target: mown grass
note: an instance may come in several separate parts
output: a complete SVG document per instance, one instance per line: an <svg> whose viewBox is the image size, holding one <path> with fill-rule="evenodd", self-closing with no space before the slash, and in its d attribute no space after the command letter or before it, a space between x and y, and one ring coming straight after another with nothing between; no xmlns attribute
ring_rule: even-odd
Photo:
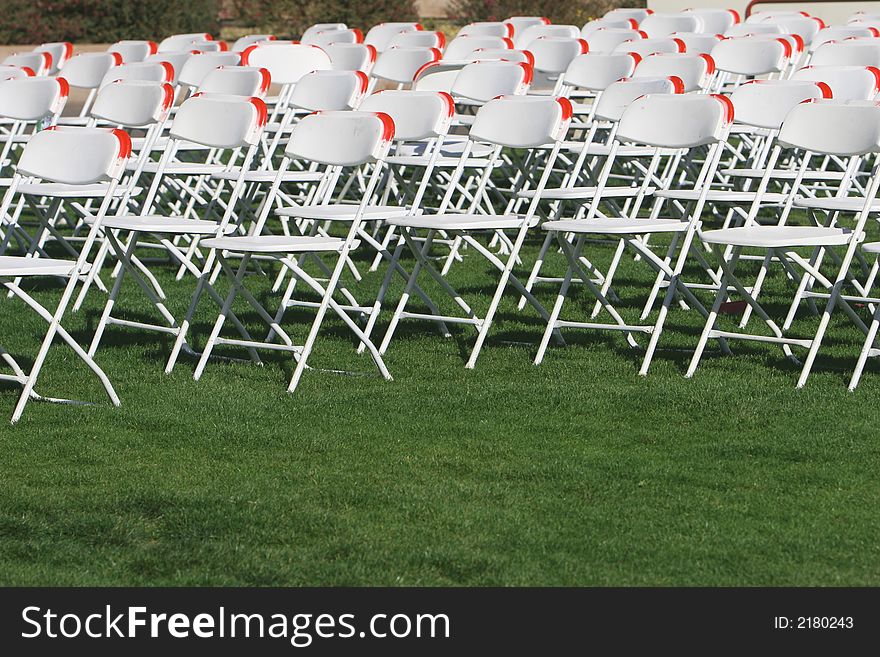
<svg viewBox="0 0 880 657"><path fill-rule="evenodd" d="M463 327L444 340L425 324L405 322L386 357L395 381L307 371L295 396L285 393L292 367L285 357L269 354L265 367L214 361L200 382L192 381L193 361L184 358L170 377L161 373L169 339L124 329L111 329L98 356L124 401L119 409L103 401L87 408L32 403L18 427L7 425L18 390L0 386L0 451L0 583L17 585L869 585L880 584L879 448L874 427L880 378L873 363L856 394L844 387L862 339L842 314L836 317L814 374L804 390L795 390L796 370L773 346L734 343L734 357L720 357L714 344L693 380L682 377L700 322L695 312L673 311L649 378L636 375L640 356L616 333L568 332L569 346L552 346L542 367L531 363L543 327L532 312L518 313L511 293L475 371L463 368L473 334ZM102 400L100 387L66 347L55 346L37 389L47 394ZM0 299L0 343L17 356L33 355L44 327L17 302ZM341 322L330 320L312 357L314 366L370 369L369 358L356 355ZM484 309L494 276L472 252L450 277ZM627 259L619 275L625 306L636 309L649 279L643 264ZM83 343L90 339L103 296L94 292L83 311L65 322ZM167 267L159 267L176 313L184 312L192 282L174 283ZM784 308L789 288L778 270L771 279L767 299ZM200 345L217 311L206 299L193 334ZM129 282L121 307L146 312L138 290ZM267 279L253 275L247 282L272 307ZM376 288L381 274L370 274L355 290L366 300ZM290 313L287 323L301 338L307 329L306 314ZM36 284L40 299L57 299L56 285ZM805 313L799 325L807 335L816 323ZM550 304L556 288L543 285L540 298ZM525 252L529 263L536 253L538 235ZM549 269L559 272L562 257L555 255ZM258 319L238 306L252 327Z"/></svg>

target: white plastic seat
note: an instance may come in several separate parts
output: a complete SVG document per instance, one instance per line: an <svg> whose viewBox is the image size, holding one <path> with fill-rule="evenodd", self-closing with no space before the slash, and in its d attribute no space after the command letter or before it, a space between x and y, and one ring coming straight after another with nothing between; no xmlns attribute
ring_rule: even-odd
<svg viewBox="0 0 880 657"><path fill-rule="evenodd" d="M329 252L340 252L346 243L343 239L327 237L273 235L260 235L254 236L222 238L213 238L202 241L202 245L206 248L228 251L252 253L257 254L279 254ZM357 247L357 240L352 244Z"/></svg>
<svg viewBox="0 0 880 657"><path fill-rule="evenodd" d="M705 243L745 247L772 248L815 246L842 245L847 243L852 239L851 230L843 228L831 228L807 226L747 226L742 227L714 230L703 233L702 238Z"/></svg>
<svg viewBox="0 0 880 657"><path fill-rule="evenodd" d="M235 230L234 226L228 226L221 227L218 222L157 215L126 215L105 218L104 226L108 228L151 233L155 234L206 235L214 235L220 230L227 233Z"/></svg>
<svg viewBox="0 0 880 657"><path fill-rule="evenodd" d="M470 231L493 230L513 230L522 227L524 223L530 226L536 225L538 221L537 217L527 217L520 215L498 215L464 213L460 214L443 214L421 215L402 217L392 217L387 221L392 225L405 228L441 230L461 230Z"/></svg>
<svg viewBox="0 0 880 657"><path fill-rule="evenodd" d="M583 234L633 235L658 233L685 232L688 228L688 222L676 219L628 219L606 218L596 218L587 220L559 220L546 222L541 226L545 230Z"/></svg>
<svg viewBox="0 0 880 657"><path fill-rule="evenodd" d="M276 210L275 214L288 217L298 217L308 219L342 221L352 221L358 214L359 206L347 204L329 204L327 205L309 205L286 207ZM361 213L360 220L371 221L387 220L408 215L410 210L404 207L388 205L366 205Z"/></svg>
<svg viewBox="0 0 880 657"><path fill-rule="evenodd" d="M81 269L77 270L75 261L58 259L42 258L22 258L18 256L0 256L0 278L7 277L47 276L68 278L75 273L82 274L87 273L89 266L88 264L83 265Z"/></svg>

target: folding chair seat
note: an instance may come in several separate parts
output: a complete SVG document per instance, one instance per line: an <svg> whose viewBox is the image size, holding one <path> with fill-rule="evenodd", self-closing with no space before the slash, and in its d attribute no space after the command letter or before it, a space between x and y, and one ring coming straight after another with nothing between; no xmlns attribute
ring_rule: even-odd
<svg viewBox="0 0 880 657"><path fill-rule="evenodd" d="M521 31L515 31L512 48L521 49L529 49L530 44L537 39L541 37L563 37L575 39L580 38L580 27L573 25L543 24L529 26Z"/></svg>
<svg viewBox="0 0 880 657"><path fill-rule="evenodd" d="M240 62L240 52L225 52L202 53L197 56L190 57L182 67L178 76L178 82L191 88L199 88L206 76L217 68L238 66Z"/></svg>
<svg viewBox="0 0 880 657"><path fill-rule="evenodd" d="M467 24L459 30L458 36L489 36L511 38L514 36L514 25L509 22L503 22L497 21L495 22L475 22Z"/></svg>
<svg viewBox="0 0 880 657"><path fill-rule="evenodd" d="M818 47L814 52L809 63L814 66L871 66L880 68L880 43L875 39L855 39L836 42L827 42Z"/></svg>
<svg viewBox="0 0 880 657"><path fill-rule="evenodd" d="M647 57L653 54L664 53L684 53L686 49L685 43L677 38L667 37L662 37L658 38L647 38L639 40L625 42L620 44L614 48L613 52L631 52L637 54L643 58Z"/></svg>
<svg viewBox="0 0 880 657"><path fill-rule="evenodd" d="M315 32L307 36L304 36L301 42L305 44L315 45L319 47L324 48L329 45L340 43L363 43L364 39L363 33L358 29L339 29L335 30L331 30Z"/></svg>
<svg viewBox="0 0 880 657"><path fill-rule="evenodd" d="M2 65L15 66L32 70L36 75L41 77L49 75L52 68L52 57L50 53L46 52L27 52L23 53L12 53L2 60Z"/></svg>
<svg viewBox="0 0 880 657"><path fill-rule="evenodd" d="M152 278L148 280L132 260L142 235L153 238L184 271L198 279L199 293L207 292L219 302L220 298L212 286L203 280L202 273L212 271L215 262L211 253L200 254L199 237L229 234L237 229L235 212L244 189L243 173L248 170L257 150L267 114L265 103L261 99L230 96L205 95L193 96L180 105L169 130L171 141L164 152L138 215L118 215L105 219L106 238L120 266L117 276L97 326L89 351L92 355L96 353L107 327L113 325L164 333L175 336L175 344L166 366L166 372L170 372L182 348L186 348L186 334L191 318L191 313L180 323L166 306L164 292L154 287ZM162 183L171 178L169 165L179 145L190 142L229 153L228 168L238 167L242 175L232 184L223 206L217 204L225 186L216 185L205 208L188 207L182 214L174 216L156 214L157 194ZM123 319L113 314L120 295L122 282L127 277L132 277L166 324L157 324ZM216 170L206 162L201 172L194 165L189 167L186 175L206 177ZM175 240L185 237L190 240L188 245ZM128 240L123 244L120 237L128 232Z"/></svg>
<svg viewBox="0 0 880 657"><path fill-rule="evenodd" d="M623 44L630 44L647 38L646 34L637 30L631 29L623 29L601 28L589 36L588 41L589 52L600 53L613 53L619 46L622 51L629 51Z"/></svg>
<svg viewBox="0 0 880 657"><path fill-rule="evenodd" d="M399 33L392 38L389 44L389 48L393 47L406 48L435 48L442 51L446 45L446 39L445 34L441 31L424 31L419 31L403 32Z"/></svg>
<svg viewBox="0 0 880 657"><path fill-rule="evenodd" d="M445 322L454 322L473 326L479 332L466 366L474 367L503 294L509 284L515 287L544 318L548 315L541 305L525 288L512 272L529 229L536 223L541 190L546 186L572 115L570 102L563 98L511 96L493 100L481 107L469 135L468 145L462 153L462 159L436 213L390 219L388 223L401 229L400 233L409 251L416 259L403 294L394 312L379 351L385 353L401 319L420 319L437 323L446 335ZM490 143L499 154L502 149L528 149L540 154L530 159L530 168L523 172L521 184L528 180L534 184L537 192L524 213L512 213L507 207L503 213L481 212L480 204L497 159L492 157L481 175L479 183L467 208L458 212L450 212L457 184L464 170L464 163L474 142ZM435 236L441 232L458 236L470 248L490 262L500 273L492 300L484 317L480 318L428 259ZM428 305L429 314L407 311L407 305L422 271L427 272L455 302L465 316L448 316L440 314L433 302ZM498 229L509 229L516 234L508 240L506 262L496 255L476 239L483 232L496 237ZM394 255L394 263L399 258L403 245L399 244ZM413 230L426 233L417 243Z"/></svg>
<svg viewBox="0 0 880 657"><path fill-rule="evenodd" d="M49 75L55 75L68 61L73 55L74 48L72 43L68 42L54 42L50 43L44 43L34 48L34 52L45 52L49 53L52 59L50 68L48 72Z"/></svg>
<svg viewBox="0 0 880 657"><path fill-rule="evenodd" d="M643 332L651 335L639 373L647 374L670 307L676 296L681 294L692 307L705 314L705 310L681 279L685 263L698 230L700 219L733 117L731 102L721 95L649 95L638 98L623 112L614 142L630 141L650 146L656 150L641 184L642 189L653 183L662 155L660 149L686 150L707 149L702 165L689 184L700 192L691 209L676 217L659 217L663 205L655 204L648 217L639 217L636 207L626 217L616 218L595 217L593 212L601 195L592 203L590 212L584 219L548 221L542 227L556 234L568 262L568 267L536 355L535 364L541 363L552 334L562 328L604 329L624 332L631 347L638 346L633 333ZM626 322L614 306L609 296L613 274L625 246L629 246L656 270L658 277L652 290L652 296L665 280L668 289L654 324L638 325ZM572 278L579 277L595 298L599 307L611 316L613 323L584 322L559 320ZM617 252L600 287L585 269L581 258L588 236L622 236ZM652 251L643 237L655 233L668 233L673 235L665 257ZM674 179L681 181L676 171L683 158L675 155L672 164L660 178L664 189L668 188ZM613 164L613 156L604 167L609 170ZM568 238L571 233L577 236L573 244Z"/></svg>
<svg viewBox="0 0 880 657"><path fill-rule="evenodd" d="M404 22L389 22L387 23L382 23L372 27L367 33L364 39L364 44L373 46L379 54L389 48L389 45L394 36L401 32L420 31L423 29L420 23Z"/></svg>
<svg viewBox="0 0 880 657"><path fill-rule="evenodd" d="M123 63L129 64L134 63L139 63L145 61L148 56L155 54L158 50L158 44L152 41L142 40L123 40L115 43L108 48L108 52L118 54L122 57Z"/></svg>
<svg viewBox="0 0 880 657"><path fill-rule="evenodd" d="M691 12L667 13L659 13L655 12L639 22L639 29L647 34L649 38L656 38L667 37L674 32L682 31L687 32L703 32L703 24L700 16Z"/></svg>
<svg viewBox="0 0 880 657"><path fill-rule="evenodd" d="M450 41L443 55L443 60L449 62L466 61L470 61L475 51L479 49L513 49L513 41L506 37L490 36L466 36L458 36Z"/></svg>
<svg viewBox="0 0 880 657"><path fill-rule="evenodd" d="M826 83L831 90L832 97L836 100L873 100L880 91L880 68L869 66L807 66L793 73L791 80L806 80Z"/></svg>
<svg viewBox="0 0 880 657"><path fill-rule="evenodd" d="M0 379L22 385L22 390L12 416L12 424L20 420L29 399L61 402L68 401L39 396L34 389L50 347L56 336L60 337L92 371L99 379L112 403L119 406L119 399L105 373L63 327L61 323L80 277L87 269L91 250L97 238L101 223L111 203L113 184L122 174L130 148L127 134L120 130L81 128L69 128L64 130L46 130L35 135L25 148L12 183L3 199L0 215L5 215L16 199L18 182L27 177L68 185L102 183L109 183L109 192L98 208L93 226L78 257L72 261L35 259L26 257L0 256L0 280L11 294L22 301L48 323L48 327L30 371L26 372L11 354L0 348L0 357L12 370L12 374L0 375ZM60 277L67 280L54 312L48 309L12 280L40 276Z"/></svg>
<svg viewBox="0 0 880 657"><path fill-rule="evenodd" d="M606 12L603 17L604 19L615 20L623 18L626 19L632 19L639 23L649 16L654 13L653 10L645 8L616 8Z"/></svg>
<svg viewBox="0 0 880 657"><path fill-rule="evenodd" d="M685 93L708 89L711 84L715 70L715 65L710 55L702 54L676 53L657 53L642 59L635 68L632 75L635 79L656 77L668 79L671 75L682 81Z"/></svg>
<svg viewBox="0 0 880 657"><path fill-rule="evenodd" d="M205 247L213 249L231 286L195 371L194 378L199 379L216 344L244 346L253 352L258 348L286 351L293 355L296 365L287 391L293 392L298 385L328 310L332 310L349 328L370 353L382 376L389 381L391 376L370 338L351 317L351 313L361 310L341 285L340 279L347 262L349 252L358 246L361 229L361 213L376 189L382 174L382 162L394 137L394 123L387 114L362 111L347 112L324 112L306 117L294 127L279 174L280 176L291 158L303 159L326 167L331 179L339 168L371 166L363 196L344 238L333 238L325 235L285 236L261 235L258 227L250 236L218 238L204 241ZM321 301L307 306L316 308L316 314L305 342L302 346L295 345L281 325L290 294L285 294L284 301L274 318L246 289L243 283L250 259L255 255L270 256L292 272L294 279L288 289L291 294L294 282L302 281L321 297ZM260 343L251 339L224 339L220 335L236 296L243 296L271 330L270 337ZM305 270L303 256L307 254L322 254L336 262L323 265L329 280L322 284ZM228 260L228 252L242 254L239 268L234 271ZM341 305L333 298L337 291L345 295L346 303ZM420 117L414 116L410 119L418 121ZM327 190L332 193L332 183Z"/></svg>
<svg viewBox="0 0 880 657"><path fill-rule="evenodd" d="M720 8L688 8L683 11L684 14L691 14L699 18L700 24L699 29L691 30L674 30L674 32L697 32L710 35L722 35L734 25L741 23L740 15L735 10Z"/></svg>
<svg viewBox="0 0 880 657"><path fill-rule="evenodd" d="M875 156L875 163L861 197L861 208L845 208L856 214L851 226L843 225L842 217L833 212L825 222L812 222L808 225L791 225L761 226L753 221L742 227L702 232L701 239L710 246L723 272L721 285L686 374L691 377L697 368L708 339L741 339L778 344L788 358L800 365L791 348L798 347L808 350L798 380L798 387L805 385L821 345L833 311L839 306L867 334L868 329L852 308L851 302L864 297L863 290L853 279L850 269L872 208L880 183ZM880 108L874 103L848 103L826 100L799 104L786 117L778 137L780 144L801 150L803 160L799 168L805 170L814 157L836 156L850 161L845 170L849 173L866 157L874 156L880 149ZM784 264L787 272L798 282L798 290L784 325L781 329L757 299L757 290L745 288L735 272L742 248L756 249L766 252L764 271L771 256ZM716 329L719 310L733 288L770 329L770 335ZM787 333L800 300L811 294L810 286L817 281L827 290L825 308L811 338L796 338ZM833 264L823 268L823 256L834 247L845 247L841 256L831 259ZM851 196L850 177L841 183L839 196ZM799 247L814 247L808 259L794 250ZM843 295L844 286L854 286L859 294L855 297ZM789 195L798 195L801 180L800 176L791 186ZM772 159L762 184L772 175Z"/></svg>
<svg viewBox="0 0 880 657"><path fill-rule="evenodd" d="M725 38L720 34L710 34L690 32L676 32L669 36L682 41L685 45L685 52L689 54L710 54L712 50L717 44Z"/></svg>
<svg viewBox="0 0 880 657"><path fill-rule="evenodd" d="M207 33L190 33L188 34L178 34L169 36L158 43L157 50L159 53L170 52L189 51L191 45L198 42L213 41L213 36Z"/></svg>
<svg viewBox="0 0 880 657"><path fill-rule="evenodd" d="M372 69L377 57L377 52L374 46L367 44L333 44L324 49L332 61L332 68L336 70L349 70L362 71L368 74Z"/></svg>

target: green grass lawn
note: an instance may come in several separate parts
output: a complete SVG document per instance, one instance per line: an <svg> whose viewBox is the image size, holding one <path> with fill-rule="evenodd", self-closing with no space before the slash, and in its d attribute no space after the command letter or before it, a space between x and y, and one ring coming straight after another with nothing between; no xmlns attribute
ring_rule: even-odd
<svg viewBox="0 0 880 657"><path fill-rule="evenodd" d="M720 357L713 343L693 381L682 377L700 322L695 312L674 311L648 379L636 375L640 356L616 333L568 332L569 346L551 348L542 367L531 363L543 327L532 312L517 313L510 293L475 371L463 368L473 334L463 327L444 340L426 323L404 322L386 359L395 381L308 371L294 397L286 393L292 363L269 353L265 367L219 361L211 364L200 382L192 381L193 360L184 358L170 377L162 374L169 338L120 328L110 329L99 357L123 400L121 408L112 408L87 370L64 346L55 346L37 388L43 393L101 400L91 408L32 403L18 427L7 424L19 390L0 386L0 584L31 585L876 585L880 582L880 452L875 425L880 378L872 362L857 393L848 393L845 386L863 337L837 315L814 374L804 390L795 390L797 370L772 346L735 342L733 357ZM32 357L44 328L18 301L0 300L0 343L17 356ZM371 370L369 358L356 355L340 321L327 322L311 364ZM450 278L486 307L492 272L472 253ZM619 275L627 305L636 309L649 279L643 264L628 259ZM94 292L85 309L65 322L84 344L90 337L104 296ZM174 284L168 267L160 267L175 312L184 312L192 282ZM194 334L200 345L217 311L209 300L203 301ZM767 296L783 308L787 287L777 270ZM144 309L138 289L128 283L121 308ZM377 287L380 274L370 274L356 289L363 300ZM267 279L255 275L247 281L271 305ZM303 339L307 315L289 314L288 326ZM36 284L40 299L55 300L58 287ZM556 287L543 286L540 297L550 304ZM808 333L816 323L806 316L799 324ZM530 263L538 246L533 242L525 254ZM562 257L555 255L550 268L559 271Z"/></svg>

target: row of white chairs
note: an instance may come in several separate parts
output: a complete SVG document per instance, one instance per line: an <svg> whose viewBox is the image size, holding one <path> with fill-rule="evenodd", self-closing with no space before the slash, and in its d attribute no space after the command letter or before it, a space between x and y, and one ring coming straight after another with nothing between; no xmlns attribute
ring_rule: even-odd
<svg viewBox="0 0 880 657"><path fill-rule="evenodd" d="M879 301L869 295L878 271L874 246L862 242L876 191L879 71L865 66L823 66L787 71L764 52L791 57L791 42L752 36L718 42L748 44L741 57L775 62L778 70L744 73L717 67L718 53L651 54L575 52L550 88L537 85L531 60L433 61L399 90L374 90L380 79L359 71L334 70L323 47L260 38L240 52L239 64L214 68L189 91L164 67L159 79L119 78L95 89L94 102L72 127L60 115L68 92L65 77L20 77L0 83L0 125L7 190L1 207L0 278L8 290L50 324L31 371L3 350L0 355L14 373L1 377L23 387L12 421L17 421L31 398L49 346L56 335L68 343L101 379L115 404L119 399L95 359L108 328L159 331L175 338L165 369L171 371L183 351L197 359L195 378L200 378L218 346L243 348L256 363L261 349L289 352L297 363L288 389L297 387L327 312L337 315L386 379L391 377L383 359L402 320L427 320L446 336L452 323L473 326L477 337L466 366L474 367L505 292L511 287L546 323L534 362L543 360L550 341L575 328L620 331L634 348L646 334L641 372L646 375L670 310L681 305L707 319L687 375L693 375L708 340L716 339L724 351L735 338L772 342L798 363L792 348L806 348L799 385L807 380L833 310L841 309L868 335L850 386L855 387L866 359L876 354L877 315L867 324L854 308L861 302L874 311ZM483 257L497 275L489 308L481 315L451 283L450 272L463 257ZM626 321L613 287L616 270L628 250L651 273L640 323ZM87 293L108 295L89 348L77 345L60 323L68 310L80 307ZM781 268L794 286L788 317L780 326L760 303L763 281L774 268ZM193 283L187 313L175 317L157 273L156 250L171 260L179 278ZM33 275L67 280L59 305L52 312L30 296L20 283ZM376 299L357 300L358 251L386 272ZM201 350L192 345L191 320L206 297L218 307L217 321ZM305 341L298 345L284 327L285 312L294 306L316 312ZM273 313L248 290L249 273L270 275L281 302ZM798 311L825 301L818 330L809 338L791 337ZM562 312L575 288L594 299L591 321L563 320ZM739 331L723 331L716 324L732 293L746 300ZM266 338L254 337L232 308L236 299L246 304L266 323ZM558 247L569 266L562 278L543 275L542 264ZM545 235L537 262L524 264L522 247L532 235ZM756 257L761 267L753 280L740 282L736 264ZM558 285L556 303L547 309L535 294L535 285ZM405 280L404 292L392 309L385 298L395 275ZM596 266L597 238L613 247L610 267ZM146 300L158 319L131 319L126 313ZM429 280L450 298L441 305L419 281ZM767 325L764 334L747 331L752 312ZM382 312L390 319L380 342L372 338ZM684 280L686 263L696 263L704 279ZM217 286L221 276L230 289L224 298ZM537 37L573 43L581 37ZM460 314L448 315L439 309L450 303ZM704 293L715 294L713 305L699 301ZM714 217L720 228L703 228ZM807 226L794 210L808 213Z"/></svg>

